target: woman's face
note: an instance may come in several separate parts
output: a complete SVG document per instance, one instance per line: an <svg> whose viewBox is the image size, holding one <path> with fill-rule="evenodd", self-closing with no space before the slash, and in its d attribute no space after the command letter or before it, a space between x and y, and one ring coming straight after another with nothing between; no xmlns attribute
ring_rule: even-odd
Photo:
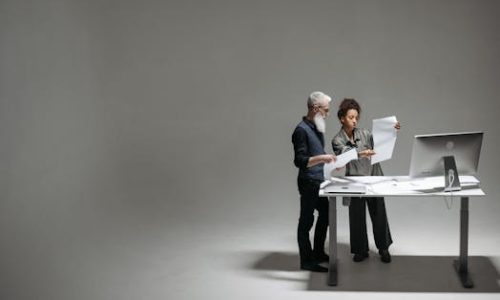
<svg viewBox="0 0 500 300"><path fill-rule="evenodd" d="M341 121L342 125L346 131L351 131L356 127L359 120L359 115L357 110L353 109L349 109L344 117L341 118Z"/></svg>

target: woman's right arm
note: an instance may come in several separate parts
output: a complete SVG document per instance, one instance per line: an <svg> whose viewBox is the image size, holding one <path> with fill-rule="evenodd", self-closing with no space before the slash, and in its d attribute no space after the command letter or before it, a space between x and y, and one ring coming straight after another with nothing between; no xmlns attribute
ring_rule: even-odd
<svg viewBox="0 0 500 300"><path fill-rule="evenodd" d="M333 150L336 155L339 155L352 149L353 147L347 145L347 140L346 140L339 136L337 136L332 139L332 146Z"/></svg>
<svg viewBox="0 0 500 300"><path fill-rule="evenodd" d="M354 148L353 146L349 145L347 140L339 136L336 136L332 141L332 146L333 150L336 155L339 155L350 150ZM359 158L360 157L369 157L375 154L374 150L369 149L365 149L367 150L358 151Z"/></svg>

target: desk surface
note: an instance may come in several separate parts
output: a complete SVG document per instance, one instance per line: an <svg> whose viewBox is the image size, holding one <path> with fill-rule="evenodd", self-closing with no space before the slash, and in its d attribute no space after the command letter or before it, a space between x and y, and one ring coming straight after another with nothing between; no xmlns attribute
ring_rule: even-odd
<svg viewBox="0 0 500 300"><path fill-rule="evenodd" d="M479 196L484 196L485 194L479 186L480 183L478 179L472 176L460 176L460 180L463 190L451 192L444 192L444 176L414 179L407 176L347 176L345 177L333 177L329 180L324 181L319 192L319 196L326 197L333 197L337 196L352 197L383 196L456 196L460 197ZM343 193L325 193L324 189L328 184L364 184L367 188L367 192L363 194Z"/></svg>

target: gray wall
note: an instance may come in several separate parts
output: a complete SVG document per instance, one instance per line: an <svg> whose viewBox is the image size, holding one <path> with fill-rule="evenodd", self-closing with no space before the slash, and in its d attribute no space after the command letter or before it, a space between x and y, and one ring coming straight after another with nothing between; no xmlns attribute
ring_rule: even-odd
<svg viewBox="0 0 500 300"><path fill-rule="evenodd" d="M152 237L176 241L175 228L181 228L188 234L207 226L246 226L258 216L277 223L276 214L297 218L296 170L292 164L291 132L306 110L305 99L312 90L321 90L334 96L334 106L342 97L355 97L363 105L362 126L371 127L371 119L395 114L403 125L393 159L383 164L387 174L407 174L412 140L414 134L469 130L486 130L479 173L488 196L475 205L476 213L492 211L500 214L498 177L500 140L497 119L500 114L500 1L164 1L0 1L0 299L10 299L91 299L107 288L102 279L122 271L118 265L110 272L99 267L119 252L133 251ZM333 116L327 123L327 140L339 129L338 122Z"/></svg>

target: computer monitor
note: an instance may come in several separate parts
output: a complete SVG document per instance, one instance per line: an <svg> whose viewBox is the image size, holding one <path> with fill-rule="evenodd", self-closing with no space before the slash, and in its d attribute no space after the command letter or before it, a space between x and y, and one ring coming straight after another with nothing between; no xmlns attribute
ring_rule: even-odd
<svg viewBox="0 0 500 300"><path fill-rule="evenodd" d="M462 133L453 133L437 134L419 135L415 136L412 153L410 167L410 177L414 178L418 177L441 176L445 175L444 161L444 157L453 156L455 162L458 175L476 175L478 166L483 136L483 132L464 132Z"/></svg>

